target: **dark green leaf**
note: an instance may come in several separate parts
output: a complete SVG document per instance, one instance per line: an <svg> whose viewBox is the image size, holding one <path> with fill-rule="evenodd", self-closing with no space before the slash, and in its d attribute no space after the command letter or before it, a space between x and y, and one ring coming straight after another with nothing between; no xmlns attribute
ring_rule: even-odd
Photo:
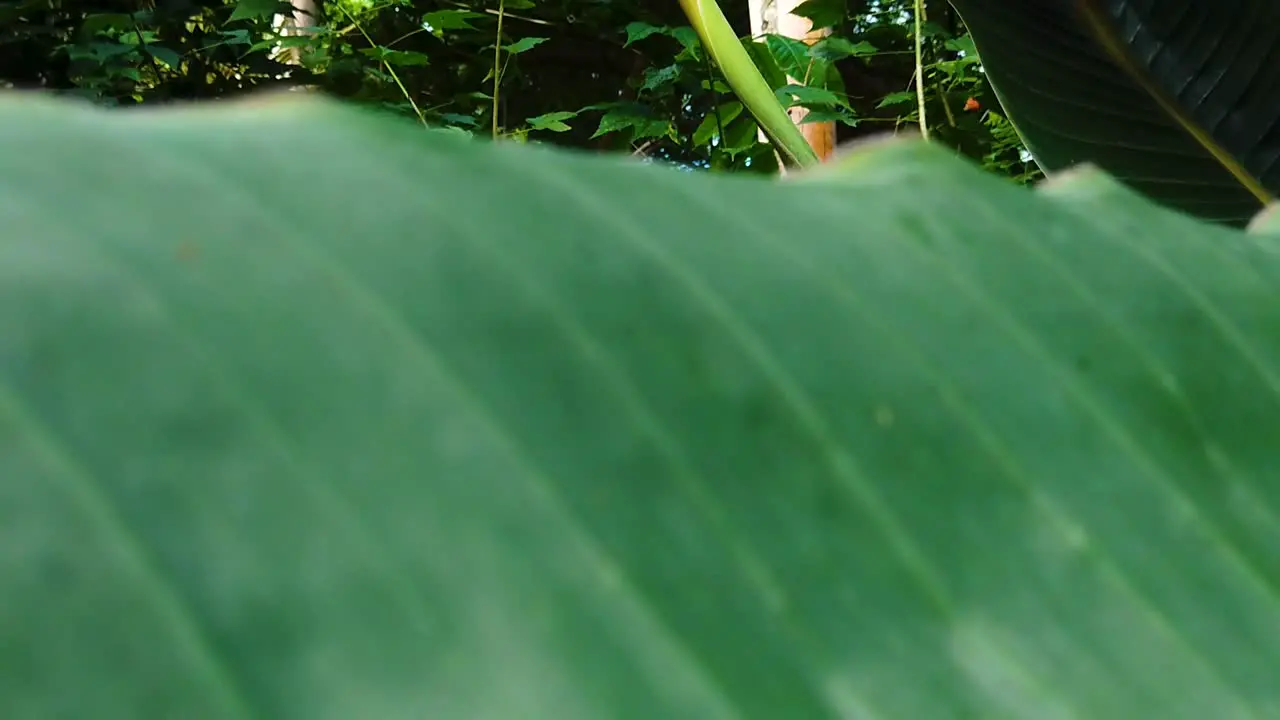
<svg viewBox="0 0 1280 720"><path fill-rule="evenodd" d="M1280 190L1280 92L1280 63L1274 50L1280 46L1280 4L1267 0L1233 0L1225 4L1208 0L1084 0L1077 2L982 0L952 0L971 30L986 71L1009 115L1043 168L1050 172L1084 162L1095 163L1154 199L1210 219L1242 223L1262 206L1247 182L1269 197ZM1239 178L1227 168L1238 165Z"/></svg>
<svg viewBox="0 0 1280 720"><path fill-rule="evenodd" d="M722 146L726 150L732 153L737 153L752 148L758 143L759 133L758 125L750 115L742 115L727 124L725 128L725 135Z"/></svg>
<svg viewBox="0 0 1280 720"><path fill-rule="evenodd" d="M828 37L819 41L809 48L809 54L813 57L831 61L835 61L850 57L864 57L877 53L877 48L869 42L861 41L854 43L839 37Z"/></svg>
<svg viewBox="0 0 1280 720"><path fill-rule="evenodd" d="M484 17L484 15L467 10L457 9L445 9L426 13L423 17L423 22L431 28L432 32L438 36L442 36L446 31L455 30L472 30L476 29L470 22Z"/></svg>
<svg viewBox="0 0 1280 720"><path fill-rule="evenodd" d="M549 38L541 37L525 37L515 42L502 46L506 51L512 54L519 54L527 51L547 41Z"/></svg>
<svg viewBox="0 0 1280 720"><path fill-rule="evenodd" d="M686 26L681 26L670 29L670 35L680 43L684 49L684 54L692 58L696 59L700 58L699 50L701 43L696 32L692 27Z"/></svg>
<svg viewBox="0 0 1280 720"><path fill-rule="evenodd" d="M947 39L944 44L946 48L954 52L962 53L967 56L977 54L972 37L967 34L960 37Z"/></svg>
<svg viewBox="0 0 1280 720"><path fill-rule="evenodd" d="M252 45L252 41L247 30L241 29L236 29L227 31L219 31L218 35L223 38L222 43L226 45Z"/></svg>
<svg viewBox="0 0 1280 720"><path fill-rule="evenodd" d="M704 90L714 90L714 92L721 94L727 94L732 93L732 89L722 80L717 78L713 80L702 79L699 84Z"/></svg>
<svg viewBox="0 0 1280 720"><path fill-rule="evenodd" d="M643 91L654 90L662 86L672 83L681 74L681 66L677 64L659 68L655 67L649 67L644 69L644 78L640 88Z"/></svg>
<svg viewBox="0 0 1280 720"><path fill-rule="evenodd" d="M833 27L843 22L848 12L847 0L805 0L791 10L794 15L811 20L813 30Z"/></svg>
<svg viewBox="0 0 1280 720"><path fill-rule="evenodd" d="M645 121L636 123L634 126L633 140L638 140L650 138L657 138L668 137L673 133L673 129L671 121L666 119L650 119Z"/></svg>
<svg viewBox="0 0 1280 720"><path fill-rule="evenodd" d="M721 126L726 127L743 112L744 108L740 102L733 101L720 105L717 112L711 112L706 115L692 136L693 142L698 145L707 145L713 137L719 135Z"/></svg>
<svg viewBox="0 0 1280 720"><path fill-rule="evenodd" d="M478 122L475 117L458 113L440 113L436 115L441 121L457 125L465 125L469 127L477 126Z"/></svg>
<svg viewBox="0 0 1280 720"><path fill-rule="evenodd" d="M894 105L918 102L918 98L916 93L912 91L898 91L887 95L877 104L877 108L881 108Z"/></svg>
<svg viewBox="0 0 1280 720"><path fill-rule="evenodd" d="M230 16L229 21L265 19L281 12L292 12L291 3L278 0L237 0L236 5Z"/></svg>
<svg viewBox="0 0 1280 720"><path fill-rule="evenodd" d="M401 51L379 46L368 48L362 48L360 52L390 65L405 66L424 66L429 64L429 58L425 54L414 51Z"/></svg>
<svg viewBox="0 0 1280 720"><path fill-rule="evenodd" d="M956 60L948 60L935 62L930 68L945 75L951 80L966 77L979 65L979 59L977 55L970 55Z"/></svg>
<svg viewBox="0 0 1280 720"><path fill-rule="evenodd" d="M859 123L857 118L847 109L843 108L827 109L818 108L809 110L799 124L837 122L852 127L857 127Z"/></svg>
<svg viewBox="0 0 1280 720"><path fill-rule="evenodd" d="M788 76L798 81L806 81L814 72L815 67L822 63L809 55L809 45L799 40L775 34L765 35L765 41L773 55L780 69ZM822 77L814 73L813 77Z"/></svg>
<svg viewBox="0 0 1280 720"><path fill-rule="evenodd" d="M145 30L141 32L134 31L122 34L120 37L121 42L139 46L158 42L159 38L157 33L153 30Z"/></svg>
<svg viewBox="0 0 1280 720"><path fill-rule="evenodd" d="M153 57L171 69L178 69L181 65L181 56L176 52L166 47L149 43L146 48L147 52Z"/></svg>
<svg viewBox="0 0 1280 720"><path fill-rule="evenodd" d="M776 94L780 102L785 106L797 105L834 107L844 104L840 98L830 91L820 88L790 84L778 90Z"/></svg>
<svg viewBox="0 0 1280 720"><path fill-rule="evenodd" d="M68 55L73 59L92 58L99 60L104 60L129 55L138 51L138 46L112 42L96 42L85 45L72 45L67 48Z"/></svg>
<svg viewBox="0 0 1280 720"><path fill-rule="evenodd" d="M632 22L626 26L627 38L624 47L656 34L664 34L668 32L669 28L662 26L656 26L648 23L640 22Z"/></svg>
<svg viewBox="0 0 1280 720"><path fill-rule="evenodd" d="M134 21L129 15L121 13L93 13L85 16L80 26L81 31L90 37L109 30L119 31L132 30L136 27Z"/></svg>
<svg viewBox="0 0 1280 720"><path fill-rule="evenodd" d="M597 129L592 136L593 138L602 136L606 134L623 130L632 129L642 126L651 126L655 119L624 109L615 109L608 111L602 116Z"/></svg>
<svg viewBox="0 0 1280 720"><path fill-rule="evenodd" d="M777 90L787 84L786 74L779 65L770 47L764 42L749 40L742 42L745 50L763 76L771 90Z"/></svg>

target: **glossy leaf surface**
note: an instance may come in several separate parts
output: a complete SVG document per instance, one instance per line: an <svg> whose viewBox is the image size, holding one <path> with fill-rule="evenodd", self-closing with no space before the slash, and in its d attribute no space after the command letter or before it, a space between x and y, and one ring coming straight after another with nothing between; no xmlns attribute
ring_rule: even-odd
<svg viewBox="0 0 1280 720"><path fill-rule="evenodd" d="M1050 172L1084 162L1094 163L1156 201L1211 219L1242 225L1261 208L1263 200L1280 193L1280 4L1265 0L1032 0L952 0L973 34L984 66L1011 118L1041 165Z"/></svg>

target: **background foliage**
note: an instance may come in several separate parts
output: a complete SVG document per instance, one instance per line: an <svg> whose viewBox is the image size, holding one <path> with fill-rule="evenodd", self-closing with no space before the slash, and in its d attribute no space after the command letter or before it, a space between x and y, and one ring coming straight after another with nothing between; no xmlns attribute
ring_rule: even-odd
<svg viewBox="0 0 1280 720"><path fill-rule="evenodd" d="M11 86L71 93L110 106L230 97L256 87L304 86L466 132L612 152L627 152L695 167L776 172L771 149L759 141L755 125L701 51L699 41L674 0L333 0L323 4L312 36L283 38L273 31L273 17L291 7L275 0L4 0L0 2L0 73ZM800 11L834 33L813 48L777 35L754 39L753 55L785 102L810 107L812 120L838 120L840 141L891 130L917 132L912 3L895 0L809 0ZM962 22L946 2L928 3L924 35L928 122L935 138L992 169L1025 182L1037 175L987 83ZM725 12L744 37L749 34L746 2L725 2ZM787 86L787 74L806 79L806 87Z"/></svg>

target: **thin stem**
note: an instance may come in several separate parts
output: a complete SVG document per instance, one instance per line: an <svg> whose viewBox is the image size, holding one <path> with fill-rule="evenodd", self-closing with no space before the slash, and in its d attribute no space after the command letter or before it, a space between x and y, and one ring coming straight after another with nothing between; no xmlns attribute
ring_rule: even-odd
<svg viewBox="0 0 1280 720"><path fill-rule="evenodd" d="M719 98L715 88L715 78L712 71L710 53L704 49L703 55L704 65L707 76L708 88L711 95L712 107L716 123L719 141L718 145L723 157L725 140L724 127L720 110ZM713 158L717 146L712 146L709 151L709 157Z"/></svg>
<svg viewBox="0 0 1280 720"><path fill-rule="evenodd" d="M925 12L922 0L915 0L914 24L915 42L916 83L918 106L918 119L922 137L927 140L929 139L929 131L927 122L924 78L922 28Z"/></svg>
<svg viewBox="0 0 1280 720"><path fill-rule="evenodd" d="M499 91L502 72L505 68L501 67L501 47L503 23L505 12L505 0L500 0L497 15L497 24L494 51L492 104L492 121L491 134L495 141L499 136Z"/></svg>
<svg viewBox="0 0 1280 720"><path fill-rule="evenodd" d="M419 107L406 87L400 79L391 64L382 59L381 63L384 68L393 79L402 94L409 103L420 123L426 127L427 123L425 115ZM364 37L371 47L379 47L347 8L343 7L342 3L337 3L338 8L347 15L352 24Z"/></svg>
<svg viewBox="0 0 1280 720"><path fill-rule="evenodd" d="M946 98L945 92L941 88L937 88L937 95L947 117L948 123L950 127L956 127L956 123L955 116Z"/></svg>

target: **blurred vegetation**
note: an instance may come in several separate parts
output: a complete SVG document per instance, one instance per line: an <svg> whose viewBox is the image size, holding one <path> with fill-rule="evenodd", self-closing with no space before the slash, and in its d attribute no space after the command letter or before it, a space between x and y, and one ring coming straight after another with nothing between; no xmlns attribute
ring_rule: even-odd
<svg viewBox="0 0 1280 720"><path fill-rule="evenodd" d="M759 141L756 127L703 53L677 2L641 0L332 0L319 6L316 23L303 35L286 34L276 16L291 16L293 7L274 0L0 0L0 78L17 88L41 88L115 106L226 98L259 88L304 86L468 133L638 155L711 170L777 172L771 149ZM918 132L912 4L895 0L808 0L799 11L833 34L813 47L777 35L751 39L751 53L786 104L810 108L809 119L836 121L840 141L888 131ZM1026 183L1038 175L997 103L961 20L945 2L932 2L923 27L926 115L932 136L992 170ZM729 1L722 6L742 36L749 36L747 4ZM786 84L786 74L805 80L804 87Z"/></svg>

